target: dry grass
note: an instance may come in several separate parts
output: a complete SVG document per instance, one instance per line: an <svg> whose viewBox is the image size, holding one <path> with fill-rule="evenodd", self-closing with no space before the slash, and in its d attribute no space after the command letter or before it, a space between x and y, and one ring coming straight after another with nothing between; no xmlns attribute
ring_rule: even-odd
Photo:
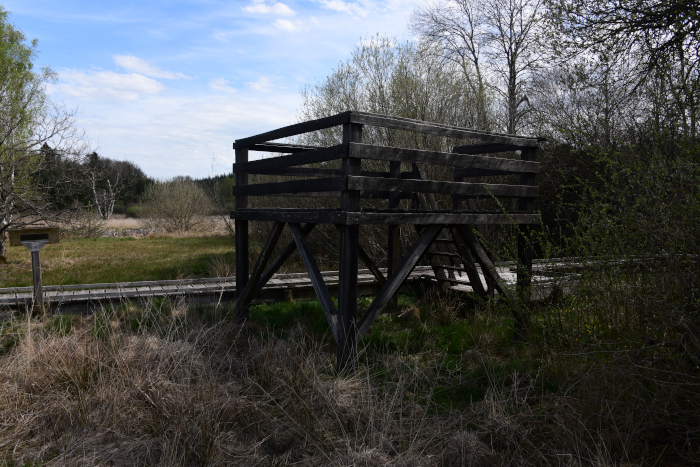
<svg viewBox="0 0 700 467"><path fill-rule="evenodd" d="M182 237L224 235L232 234L233 228L233 221L222 216L207 216L204 221L185 232L167 232L160 230L154 230L147 219L133 218L128 218L122 214L114 214L104 223L104 229L108 232L119 233L123 231L127 231L142 230L144 235L152 235L174 237ZM138 236L138 233L130 232L126 232L130 234Z"/></svg>
<svg viewBox="0 0 700 467"><path fill-rule="evenodd" d="M2 324L0 333L6 341L13 339L0 358L0 464L19 465L197 465L472 466L520 465L615 466L635 457L641 440L630 438L632 428L610 399L600 398L595 408L572 387L551 392L542 383L561 357L510 346L505 351L498 344L503 315L485 309L469 320L438 314L419 300L421 318L406 323L397 317L383 316L363 344L358 371L352 376L336 375L334 345L327 332L311 331L308 320L273 329L275 306L253 310L251 322L242 327L233 324L229 308L193 308L159 299L142 308L129 304L84 318L57 316L38 321L15 321ZM423 346L393 350L376 343L376 337L418 331ZM450 353L431 329L452 334L468 328L470 346L462 352ZM643 465L679 465L678 456L671 462L657 462L658 458L641 457ZM531 370L513 364L527 355L537 365ZM466 396L463 391L482 388L482 396ZM312 309L300 302L286 307ZM615 416L605 424L607 411ZM455 323L446 332L446 320Z"/></svg>

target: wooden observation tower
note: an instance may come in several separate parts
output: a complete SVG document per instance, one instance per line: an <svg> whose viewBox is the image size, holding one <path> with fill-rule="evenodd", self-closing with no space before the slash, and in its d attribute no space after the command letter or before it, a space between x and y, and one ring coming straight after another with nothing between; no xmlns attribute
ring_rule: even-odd
<svg viewBox="0 0 700 467"><path fill-rule="evenodd" d="M533 212L533 200L539 195L534 176L540 169L536 159L538 139L468 129L421 121L354 111L349 111L329 117L296 124L234 142L235 206L230 218L235 219L237 320L247 320L249 304L295 249L300 253L337 344L338 369L342 371L353 367L356 355L356 344L391 300L423 255L427 257L441 286L448 286L460 277L467 279L475 294L486 295L493 288L511 303L516 323L516 335L524 330L526 318L516 298L529 296L532 267L532 251L529 240L529 226L539 222L539 216ZM504 286L475 230L485 224L519 224L517 288L515 296ZM337 308L332 299L306 237L316 224L335 223L340 233ZM362 144L364 127L376 127L444 137L471 143L455 146L450 153ZM254 196L290 196L340 198L340 206L333 208L248 208L248 198ZM388 271L386 278L359 243L360 226L380 223L387 226ZM325 148L276 143L272 141L341 126L343 143ZM358 263L360 259L383 286L362 316L357 316ZM249 271L249 221L268 221L273 224L252 272ZM400 225L415 226L419 238L401 258L398 237ZM294 239L272 260L273 250L286 223ZM452 169L450 180L428 179L428 165ZM513 174L519 175L519 183L477 183L468 181ZM283 181L249 184L249 174L285 177ZM249 150L286 154L278 157L249 161ZM385 170L363 170L362 161L384 161ZM495 201L496 209L476 209L474 200L480 198ZM362 199L386 200L386 208L368 208ZM451 209L439 209L436 197L451 197ZM493 156L513 151L519 151L519 159ZM401 209L401 199L410 199L411 209Z"/></svg>

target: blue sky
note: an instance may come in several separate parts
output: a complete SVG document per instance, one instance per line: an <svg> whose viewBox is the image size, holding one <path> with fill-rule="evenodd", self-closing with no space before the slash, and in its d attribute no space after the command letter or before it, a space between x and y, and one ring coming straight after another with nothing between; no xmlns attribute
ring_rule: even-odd
<svg viewBox="0 0 700 467"><path fill-rule="evenodd" d="M277 1L261 0L231 1L156 1L12 0L2 2L11 22L30 39L39 39L38 63L52 67L58 74L58 81L47 88L53 99L78 110L78 123L101 156L136 162L149 176L162 179L184 174L196 177L228 172L233 161L232 141L295 122L300 101L299 90L328 76L340 61L344 61L359 42L377 33L403 40L409 37L407 22L416 0L355 0Z"/></svg>

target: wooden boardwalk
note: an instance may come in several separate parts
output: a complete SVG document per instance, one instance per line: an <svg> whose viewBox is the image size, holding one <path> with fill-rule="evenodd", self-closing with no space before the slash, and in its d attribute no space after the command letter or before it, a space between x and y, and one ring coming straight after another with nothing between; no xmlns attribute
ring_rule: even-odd
<svg viewBox="0 0 700 467"><path fill-rule="evenodd" d="M116 283L82 284L51 286L44 286L45 303L52 312L88 312L111 303L123 303L129 301L141 301L156 297L166 297L181 298L192 304L214 304L234 301L235 277L214 278ZM283 301L293 299L315 299L316 295L307 272L306 273L276 274L264 287L256 303ZM23 310L32 305L33 296L32 287L17 287L13 288L0 288L0 309L11 310ZM368 269L360 269L358 277L358 291L360 295L376 295L382 287ZM416 287L423 283L436 281L433 270L430 266L417 266L406 281L406 288ZM535 274L532 298L536 300L545 298L551 293L552 283L547 277ZM499 273L507 285L514 289L516 281L516 274L513 266L505 264L497 267ZM338 285L338 271L322 272L323 278L332 294L336 294ZM468 278L464 277L465 284L456 284L451 289L462 292L473 292L468 284ZM541 269L535 266L535 270Z"/></svg>

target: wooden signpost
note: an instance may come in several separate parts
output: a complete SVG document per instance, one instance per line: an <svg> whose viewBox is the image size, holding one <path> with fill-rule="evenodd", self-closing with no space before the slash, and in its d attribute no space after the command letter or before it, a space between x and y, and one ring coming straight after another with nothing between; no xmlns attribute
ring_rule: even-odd
<svg viewBox="0 0 700 467"><path fill-rule="evenodd" d="M59 243L59 227L42 227L39 228L12 229L8 231L9 235L10 246L18 246L22 245L26 247L31 251L34 295L34 308L38 313L43 315L45 311L43 297L41 272L40 251L46 244L52 244Z"/></svg>

